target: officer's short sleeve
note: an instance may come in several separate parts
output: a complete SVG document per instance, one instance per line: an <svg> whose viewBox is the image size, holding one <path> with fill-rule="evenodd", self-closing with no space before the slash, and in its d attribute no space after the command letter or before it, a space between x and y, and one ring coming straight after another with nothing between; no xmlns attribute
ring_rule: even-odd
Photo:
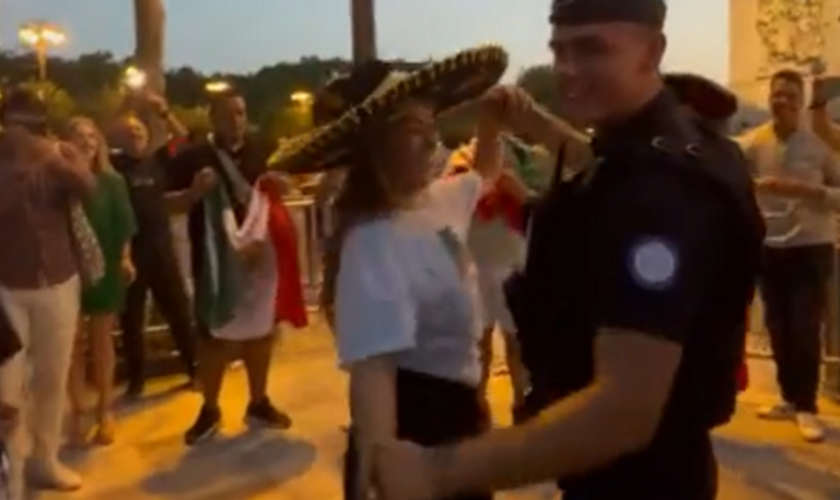
<svg viewBox="0 0 840 500"><path fill-rule="evenodd" d="M708 306L711 284L716 275L722 244L715 239L720 236L718 208L709 192L675 175L666 173L622 186L611 200L606 214L598 215L597 232L588 261L588 276L592 277L590 302L599 325L614 331L631 331L644 333L682 343L689 326L694 322L701 307Z"/></svg>
<svg viewBox="0 0 840 500"><path fill-rule="evenodd" d="M415 346L416 307L408 288L408 280L399 258L396 242L399 237L389 220L380 220L356 227L347 235L342 247L341 262L336 282L335 311L335 328L341 365L345 367L359 361L376 356L396 353Z"/></svg>

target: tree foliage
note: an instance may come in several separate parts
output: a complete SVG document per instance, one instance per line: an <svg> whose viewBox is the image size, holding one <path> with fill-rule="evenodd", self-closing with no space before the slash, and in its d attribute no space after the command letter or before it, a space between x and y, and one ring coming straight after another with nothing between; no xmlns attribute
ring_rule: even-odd
<svg viewBox="0 0 840 500"><path fill-rule="evenodd" d="M538 65L526 69L521 72L517 79L517 84L522 87L528 90L532 96L550 110L556 113L560 112L560 102L553 70L550 65Z"/></svg>
<svg viewBox="0 0 840 500"><path fill-rule="evenodd" d="M288 136L304 131L312 125L307 111L291 101L290 96L299 91L313 92L334 75L349 70L351 62L334 58L305 57L296 62L282 62L267 66L249 74L206 74L190 67L171 68L165 75L167 95L173 111L188 128L204 131L209 126L207 113L208 97L205 88L207 81L224 80L235 86L245 97L249 104L250 116L254 126L261 132L272 137ZM77 58L51 58L48 62L48 82L40 83L33 80L38 71L32 54L0 51L0 72L4 84L24 84L42 87L48 99L51 122L57 125L74 114L85 114L106 125L121 109L126 94L121 82L125 68L131 64L131 60L117 58L108 52L96 52L82 55ZM445 135L469 136L472 126L473 110L466 108L443 118L442 127ZM540 101L547 97L550 84L545 78L546 72L538 67L524 72L520 80ZM422 63L395 61L395 67L400 70L412 70Z"/></svg>

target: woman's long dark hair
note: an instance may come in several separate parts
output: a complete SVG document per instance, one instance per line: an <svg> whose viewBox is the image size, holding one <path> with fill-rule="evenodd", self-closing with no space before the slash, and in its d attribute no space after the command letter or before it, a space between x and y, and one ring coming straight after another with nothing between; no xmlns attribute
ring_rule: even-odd
<svg viewBox="0 0 840 500"><path fill-rule="evenodd" d="M389 213L397 208L398 202L387 188L381 175L377 169L377 162L382 159L375 157L382 151L381 144L387 140L386 124L380 122L366 127L356 140L353 154L347 166L347 173L342 186L334 203L335 219L335 228L333 234L328 238L323 259L324 276L320 301L320 305L326 313L328 321L332 323L332 316L335 303L337 278L340 266L343 243L350 231L358 224Z"/></svg>

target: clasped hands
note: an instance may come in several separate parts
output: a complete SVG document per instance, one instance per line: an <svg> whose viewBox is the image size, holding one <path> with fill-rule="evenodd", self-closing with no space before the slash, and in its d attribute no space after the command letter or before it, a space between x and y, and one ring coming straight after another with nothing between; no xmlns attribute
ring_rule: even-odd
<svg viewBox="0 0 840 500"><path fill-rule="evenodd" d="M437 450L423 447L407 441L390 440L368 445L359 461L361 465L359 473L359 490L356 494L358 500L374 498L378 500L432 500L441 498L442 490L440 463L436 460Z"/></svg>

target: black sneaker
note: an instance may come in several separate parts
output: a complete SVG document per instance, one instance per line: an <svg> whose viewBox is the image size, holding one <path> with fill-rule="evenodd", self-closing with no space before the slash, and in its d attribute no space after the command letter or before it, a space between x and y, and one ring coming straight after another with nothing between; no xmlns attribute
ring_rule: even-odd
<svg viewBox="0 0 840 500"><path fill-rule="evenodd" d="M250 425L254 425L268 427L283 430L288 429L292 424L291 418L285 413L279 410L272 405L269 399L265 398L259 401L250 403L247 409L245 420Z"/></svg>
<svg viewBox="0 0 840 500"><path fill-rule="evenodd" d="M221 421L221 414L219 409L203 405L195 422L185 435L185 443L190 446L198 443L211 437L217 433L220 427Z"/></svg>

